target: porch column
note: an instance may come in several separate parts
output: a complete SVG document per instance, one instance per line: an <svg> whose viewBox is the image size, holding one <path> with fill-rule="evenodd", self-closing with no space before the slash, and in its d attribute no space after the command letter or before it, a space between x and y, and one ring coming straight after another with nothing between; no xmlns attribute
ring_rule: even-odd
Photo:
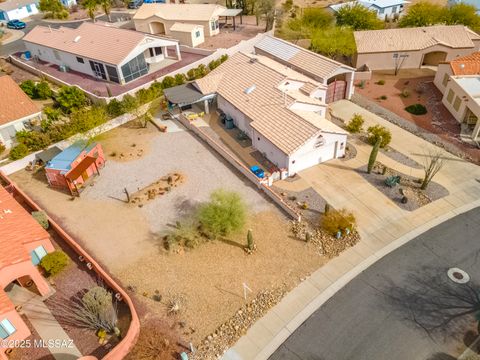
<svg viewBox="0 0 480 360"><path fill-rule="evenodd" d="M179 48L179 44L177 42L175 46L176 48L177 59L179 60L183 59L181 57L181 53Z"/></svg>
<svg viewBox="0 0 480 360"><path fill-rule="evenodd" d="M204 106L206 115L207 114L209 114L209 104L208 100L204 100Z"/></svg>
<svg viewBox="0 0 480 360"><path fill-rule="evenodd" d="M472 139L476 141L480 134L480 118L478 118L476 124L476 125L472 133Z"/></svg>
<svg viewBox="0 0 480 360"><path fill-rule="evenodd" d="M47 295L50 291L49 285L36 268L32 266L31 270L28 274L34 282L38 289L41 295L43 296Z"/></svg>
<svg viewBox="0 0 480 360"><path fill-rule="evenodd" d="M346 80L347 84L346 93L346 97L347 99L351 99L352 96L354 91L354 72L351 72L346 74Z"/></svg>

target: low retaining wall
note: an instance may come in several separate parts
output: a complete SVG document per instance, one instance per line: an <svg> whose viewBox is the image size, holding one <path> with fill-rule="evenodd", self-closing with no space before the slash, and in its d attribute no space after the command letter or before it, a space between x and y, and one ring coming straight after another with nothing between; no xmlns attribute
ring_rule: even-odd
<svg viewBox="0 0 480 360"><path fill-rule="evenodd" d="M354 74L354 79L357 81L365 81L370 80L372 76L372 72L370 71L356 71Z"/></svg>
<svg viewBox="0 0 480 360"><path fill-rule="evenodd" d="M260 189L284 211L293 219L299 221L301 220L301 214L284 202L282 198L267 185L263 183L233 154L226 148L211 137L200 128L194 125L186 118L182 115L178 115L178 119L186 128L190 130L205 142L224 158L228 162L245 176L249 180Z"/></svg>
<svg viewBox="0 0 480 360"><path fill-rule="evenodd" d="M140 323L139 318L132 301L128 294L124 291L96 261L67 233L52 219L47 215L50 226L75 252L78 256L83 256L85 263L90 263L92 267L91 271L95 272L110 288L120 295L122 299L127 305L131 314L131 322L128 331L118 345L113 348L107 355L103 357L103 360L120 360L128 354L135 344L140 331ZM14 193L22 198L30 207L36 211L43 211L40 207L14 183L4 174L0 170L0 177Z"/></svg>

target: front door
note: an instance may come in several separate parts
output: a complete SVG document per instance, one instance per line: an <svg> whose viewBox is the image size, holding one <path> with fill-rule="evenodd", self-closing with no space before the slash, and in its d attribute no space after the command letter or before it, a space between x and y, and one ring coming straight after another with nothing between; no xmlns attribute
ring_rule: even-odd
<svg viewBox="0 0 480 360"><path fill-rule="evenodd" d="M98 62L90 61L90 65L92 70L94 73L96 78L100 78L104 80L106 80L107 79L105 69L103 64Z"/></svg>

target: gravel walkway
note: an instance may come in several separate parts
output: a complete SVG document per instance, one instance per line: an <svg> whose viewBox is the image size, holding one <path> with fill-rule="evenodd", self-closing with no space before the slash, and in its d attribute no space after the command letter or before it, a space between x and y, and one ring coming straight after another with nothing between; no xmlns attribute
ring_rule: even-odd
<svg viewBox="0 0 480 360"><path fill-rule="evenodd" d="M387 148L389 149L380 149L380 152L386 156L404 165L411 167L415 169L421 169L424 167L423 166L411 158L400 152L399 152L392 148Z"/></svg>

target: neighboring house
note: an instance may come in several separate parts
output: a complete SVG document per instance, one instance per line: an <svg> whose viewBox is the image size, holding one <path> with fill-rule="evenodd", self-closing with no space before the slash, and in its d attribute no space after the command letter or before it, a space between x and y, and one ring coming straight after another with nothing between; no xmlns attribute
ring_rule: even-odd
<svg viewBox="0 0 480 360"><path fill-rule="evenodd" d="M41 111L37 106L21 89L10 76L6 75L4 76L0 76L0 142L2 143L8 148L12 147L15 143L16 132L26 129L32 120L41 120Z"/></svg>
<svg viewBox="0 0 480 360"><path fill-rule="evenodd" d="M64 6L68 8L72 6L77 5L77 1L75 0L61 0L61 2Z"/></svg>
<svg viewBox="0 0 480 360"><path fill-rule="evenodd" d="M380 20L385 20L385 18L392 19L396 16L401 16L404 11L404 5L410 3L410 1L400 0L360 0L356 1L352 1L343 3L335 4L328 6L336 13L341 7L357 4L363 5L365 7L376 12L377 15Z"/></svg>
<svg viewBox="0 0 480 360"><path fill-rule="evenodd" d="M0 349L0 359L8 360L6 353L10 352L13 347L29 336L30 332L8 295L8 289L12 283L28 288L35 285L42 297L50 293L50 288L47 282L41 275L37 267L41 259L49 252L55 251L48 232L42 228L39 224L14 198L4 187L0 186L0 317L0 341L2 345Z"/></svg>
<svg viewBox="0 0 480 360"><path fill-rule="evenodd" d="M480 0L448 0L448 5L451 6L460 3L468 4L469 5L473 5L477 10L477 14L480 15Z"/></svg>
<svg viewBox="0 0 480 360"><path fill-rule="evenodd" d="M296 71L303 74L320 83L323 94L320 98L324 103L328 103L342 99L350 99L354 91L354 77L355 69L286 41L272 36L266 36L255 44L254 50L256 54L263 55L272 59Z"/></svg>
<svg viewBox="0 0 480 360"><path fill-rule="evenodd" d="M204 36L209 37L216 35L220 32L219 19L222 16L231 16L231 11L223 6L214 4L143 4L134 15L133 19L136 31L152 34L162 34L174 36L171 29L177 23L182 23L199 25L203 26ZM237 9L236 14L241 14L241 9Z"/></svg>
<svg viewBox="0 0 480 360"><path fill-rule="evenodd" d="M0 21L4 21L17 20L23 19L35 14L39 13L37 1L31 0L9 0L11 1L0 2Z"/></svg>
<svg viewBox="0 0 480 360"><path fill-rule="evenodd" d="M459 123L461 123L463 136L480 143L480 52L477 52L463 57L457 58L447 63L439 64L434 82L437 87L443 94L442 102Z"/></svg>
<svg viewBox="0 0 480 360"><path fill-rule="evenodd" d="M178 40L179 40L180 44L185 45L191 47L195 47L201 44L205 41L204 36L204 29L202 25L195 24L181 23L174 23L170 29L171 36Z"/></svg>
<svg viewBox="0 0 480 360"><path fill-rule="evenodd" d="M38 59L58 66L65 71L71 70L85 74L101 80L124 84L160 68L165 64L171 64L165 59L173 57L169 54L168 49L175 53L174 59L181 60L178 41L145 34L139 32L108 26L103 23L96 23L84 22L76 29L64 27L58 29L42 26L37 26L28 33L23 39L26 47L30 52L34 59Z"/></svg>
<svg viewBox="0 0 480 360"><path fill-rule="evenodd" d="M255 56L242 53L237 53L205 77L197 80L193 84L199 94L195 102L204 101L213 95L216 100L216 107L233 119L234 124L252 140L252 147L261 153L280 170L290 176L307 168L331 159L344 156L347 136L345 131L326 119L325 86L313 79L267 57L259 55ZM171 92L175 92L174 88L165 90L165 96L172 106ZM194 98L191 87L186 94L186 100ZM176 102L187 105L188 101L182 101L176 92Z"/></svg>
<svg viewBox="0 0 480 360"><path fill-rule="evenodd" d="M366 66L371 70L393 70L419 68L424 65L437 66L440 62L449 61L460 56L464 56L479 50L480 44L480 36L468 28L462 25L436 25L436 26L412 28L403 28L380 30L354 31L357 53L355 59L355 67L360 68Z"/></svg>
<svg viewBox="0 0 480 360"><path fill-rule="evenodd" d="M45 169L46 175L49 185L53 187L67 189L73 195L79 195L86 182L95 175L99 175L99 169L104 166L105 160L103 150L100 144L94 143L89 144L84 141L78 141L67 148L47 162Z"/></svg>

